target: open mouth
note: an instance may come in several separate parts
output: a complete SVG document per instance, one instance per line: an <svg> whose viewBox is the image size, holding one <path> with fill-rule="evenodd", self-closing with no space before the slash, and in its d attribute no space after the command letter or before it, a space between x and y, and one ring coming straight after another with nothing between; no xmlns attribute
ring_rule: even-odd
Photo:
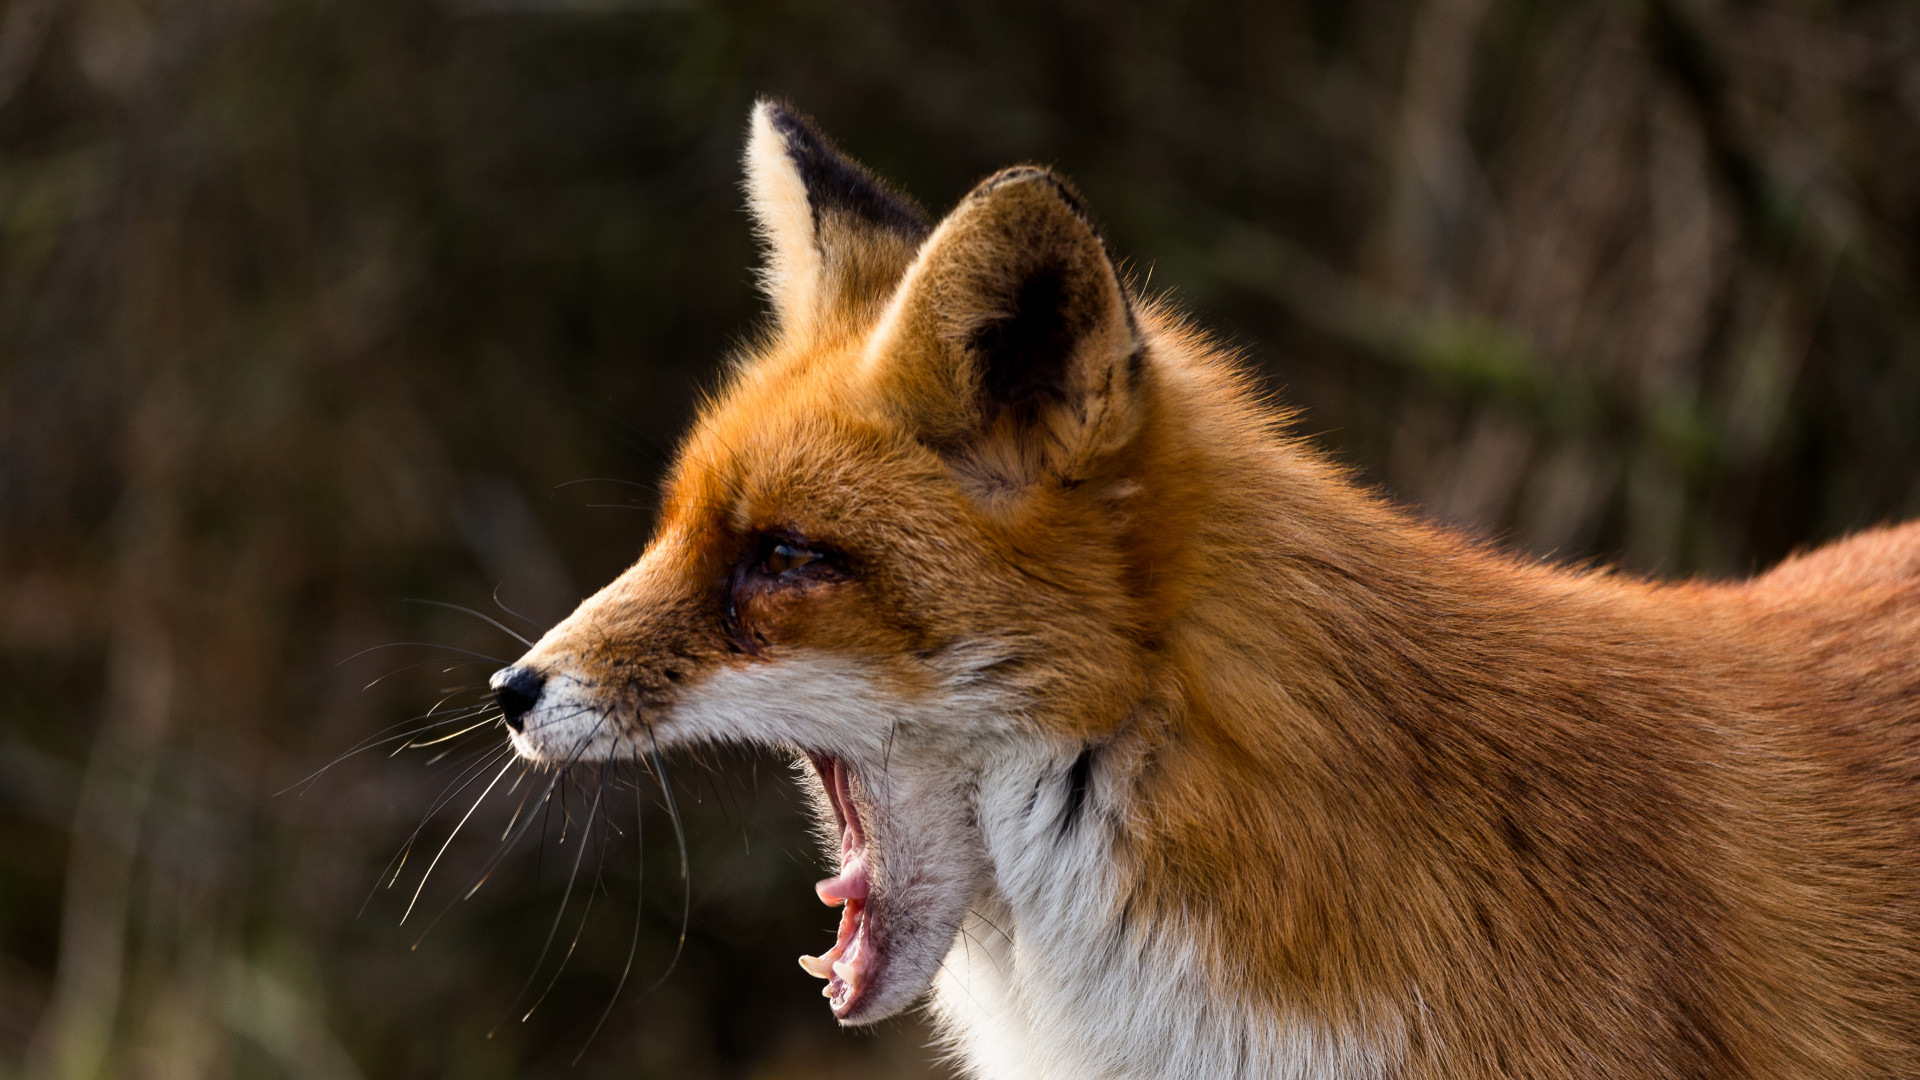
<svg viewBox="0 0 1920 1080"><path fill-rule="evenodd" d="M868 837L853 797L854 776L844 763L830 756L808 752L808 756L823 785L840 829L840 870L836 876L817 883L816 892L826 905L843 907L835 945L822 956L800 956L799 963L810 975L828 980L823 992L837 1018L846 1019L879 970L881 956L875 937L877 919L869 904L870 881Z"/></svg>

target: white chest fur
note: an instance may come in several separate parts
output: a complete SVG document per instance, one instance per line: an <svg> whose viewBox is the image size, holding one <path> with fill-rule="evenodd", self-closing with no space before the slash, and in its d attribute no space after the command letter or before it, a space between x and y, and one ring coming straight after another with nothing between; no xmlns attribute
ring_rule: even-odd
<svg viewBox="0 0 1920 1080"><path fill-rule="evenodd" d="M1400 1039L1338 1032L1304 1017L1290 1017L1212 992L1198 945L1200 926L1144 925L1124 918L1121 900L1126 890L1112 854L1116 791L1093 776L1075 809L1069 766L1054 762L1022 768L1013 763L981 785L980 822L994 867L998 889L975 907L935 981L932 1012L964 1071L980 1080L1091 1080L1095 1078L1290 1078L1320 1080L1385 1077L1392 1074Z"/></svg>

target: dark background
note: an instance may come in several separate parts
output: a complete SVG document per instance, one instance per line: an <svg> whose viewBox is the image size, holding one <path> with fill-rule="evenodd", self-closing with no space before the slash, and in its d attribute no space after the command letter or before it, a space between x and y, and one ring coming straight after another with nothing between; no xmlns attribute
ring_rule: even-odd
<svg viewBox="0 0 1920 1080"><path fill-rule="evenodd" d="M1665 574L1743 575L1800 546L1920 511L1920 5L1783 0L1358 0L1347 2L717 4L600 0L13 0L0 10L0 1077L922 1076L936 1070L917 1021L840 1034L793 956L819 948L835 920L808 888L821 871L781 760L740 756L670 762L691 845L691 934L664 985L683 909L672 826L645 773L613 778L594 825L588 781L463 904L524 790L489 796L399 926L422 869L491 777L458 787L498 729L388 758L396 743L342 763L301 794L274 794L386 725L474 701L492 662L520 646L478 618L416 599L469 606L522 631L554 619L630 561L648 536L653 479L722 358L761 318L736 166L753 95L779 92L937 212L993 168L1027 159L1055 165L1080 183L1143 289L1168 292L1243 351L1322 443L1394 498L1529 552ZM631 979L576 1068L567 1068L615 990L640 895L643 920ZM389 859L425 821L397 885L363 905ZM531 1021L516 1021L576 936L579 946ZM535 969L577 856L584 863L551 952Z"/></svg>

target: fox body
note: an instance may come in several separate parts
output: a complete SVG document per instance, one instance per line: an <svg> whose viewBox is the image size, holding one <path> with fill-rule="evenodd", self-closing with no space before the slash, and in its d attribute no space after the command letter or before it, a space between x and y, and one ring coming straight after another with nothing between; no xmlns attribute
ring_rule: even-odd
<svg viewBox="0 0 1920 1080"><path fill-rule="evenodd" d="M838 873L818 888L844 911L835 948L804 960L848 1025L891 1016L924 996L963 1065L980 1078L1187 1077L1920 1077L1920 527L1869 531L1737 584L1661 583L1522 560L1427 524L1366 491L1285 428L1217 346L1126 286L1074 191L1046 169L1013 168L987 180L933 224L778 102L755 108L746 163L775 318L687 437L666 487L657 534L637 562L494 679L520 753L559 765L727 741L791 748L812 762L821 819L838 839Z"/></svg>

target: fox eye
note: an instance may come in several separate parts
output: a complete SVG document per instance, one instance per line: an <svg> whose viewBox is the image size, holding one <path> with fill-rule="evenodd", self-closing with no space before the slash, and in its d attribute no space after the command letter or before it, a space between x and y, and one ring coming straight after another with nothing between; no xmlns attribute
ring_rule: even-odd
<svg viewBox="0 0 1920 1080"><path fill-rule="evenodd" d="M820 553L788 543L777 543L768 552L763 561L763 572L772 575L780 575L818 561L823 557Z"/></svg>

